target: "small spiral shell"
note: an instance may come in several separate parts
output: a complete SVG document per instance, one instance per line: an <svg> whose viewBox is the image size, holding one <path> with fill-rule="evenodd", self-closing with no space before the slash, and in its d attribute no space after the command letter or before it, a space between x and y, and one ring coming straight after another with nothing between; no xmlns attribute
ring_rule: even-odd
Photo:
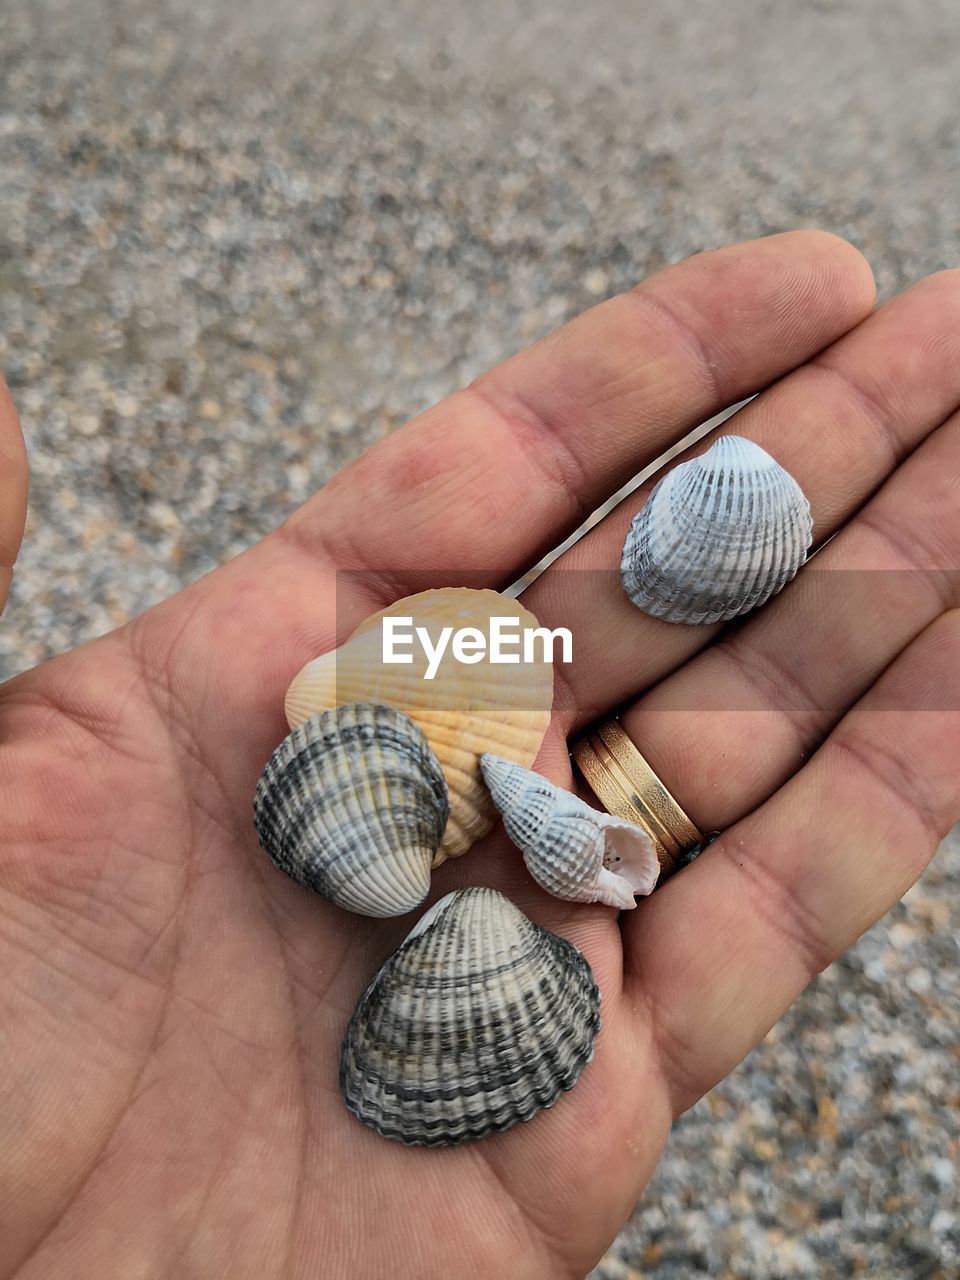
<svg viewBox="0 0 960 1280"><path fill-rule="evenodd" d="M502 815L506 833L521 851L530 874L545 889L556 897L579 902L599 902L625 910L636 907L635 896L650 894L661 872L655 847L647 833L637 825L593 809L577 797L534 772L485 753L480 764L495 804Z"/></svg>

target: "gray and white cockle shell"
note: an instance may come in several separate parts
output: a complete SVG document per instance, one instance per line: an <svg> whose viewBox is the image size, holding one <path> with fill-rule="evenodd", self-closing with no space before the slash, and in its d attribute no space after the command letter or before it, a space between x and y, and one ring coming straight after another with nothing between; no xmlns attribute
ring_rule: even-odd
<svg viewBox="0 0 960 1280"><path fill-rule="evenodd" d="M344 1037L339 1074L341 1092L350 1111L384 1137L419 1146L448 1146L479 1138L529 1119L572 1087L592 1055L600 1024L600 995L587 961L571 943L529 921L505 896L487 888L467 888L449 894L431 907L383 966L357 1005Z"/></svg>
<svg viewBox="0 0 960 1280"><path fill-rule="evenodd" d="M646 613L669 622L696 624L730 620L762 605L791 581L803 563L812 540L812 517L808 501L794 478L760 446L739 436L721 436L706 453L674 468L657 483L644 507L633 520L624 545L620 570L622 586L630 600Z"/></svg>
<svg viewBox="0 0 960 1280"><path fill-rule="evenodd" d="M635 895L649 895L659 877L660 867L653 841L641 827L590 807L579 798L536 773L486 752L481 758L481 768L496 807L502 815L507 835L521 851L530 874L545 890L562 899L584 902L599 902L622 909L635 908Z"/></svg>
<svg viewBox="0 0 960 1280"><path fill-rule="evenodd" d="M384 705L355 702L325 711L300 723L273 753L258 784L254 802L254 816L260 842L275 865L295 880L350 911L378 918L403 914L420 905L429 890L431 867L449 815L448 791L443 772L422 730L405 713Z"/></svg>

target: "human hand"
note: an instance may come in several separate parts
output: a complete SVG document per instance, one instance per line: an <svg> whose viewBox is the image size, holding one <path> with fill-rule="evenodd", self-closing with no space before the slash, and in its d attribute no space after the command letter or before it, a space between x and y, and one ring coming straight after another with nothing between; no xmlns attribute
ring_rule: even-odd
<svg viewBox="0 0 960 1280"><path fill-rule="evenodd" d="M934 276L874 314L870 272L853 248L820 233L795 233L696 257L593 310L419 418L357 460L258 547L112 634L11 681L0 689L2 832L0 871L0 1276L29 1280L114 1276L241 1277L580 1278L613 1238L655 1165L674 1117L737 1065L813 976L903 895L960 811L960 617L955 580L927 570L952 566L959 550L960 275ZM356 998L412 922L351 917L281 877L256 846L250 798L264 761L285 732L283 690L302 663L340 641L363 616L461 566L471 585L505 586L631 476L697 423L764 386L734 428L770 448L810 496L822 569L908 571L847 574L858 596L818 592L812 566L756 617L733 629L672 627L641 615L617 590L613 568L643 489L587 535L524 597L543 625L572 628L576 663L557 671L555 716L537 768L570 785L566 738L626 702L625 727L700 829L724 832L700 859L620 920L611 909L559 903L538 891L500 830L434 876L433 898L461 884L490 883L587 954L603 994L603 1027L592 1064L554 1110L483 1142L449 1150L413 1150L382 1140L347 1113L336 1088L340 1039ZM0 408L0 559L11 562L19 537L25 476L12 407ZM366 570L335 594L337 568Z"/></svg>

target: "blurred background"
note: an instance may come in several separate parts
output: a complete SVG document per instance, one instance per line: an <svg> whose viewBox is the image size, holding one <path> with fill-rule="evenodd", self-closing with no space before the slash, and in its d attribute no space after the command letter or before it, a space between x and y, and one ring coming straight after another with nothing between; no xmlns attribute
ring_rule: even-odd
<svg viewBox="0 0 960 1280"><path fill-rule="evenodd" d="M632 0L444 0L0 0L0 362L22 413L34 476L26 542L0 637L0 665L5 676L116 625L255 541L347 461L419 410L585 307L674 260L726 241L815 224L851 238L872 260L883 298L960 258L960 47L955 0L689 0L683 4ZM741 1069L678 1123L662 1168L596 1278L956 1277L960 1272L960 967L959 846L954 842L892 915L819 980Z"/></svg>

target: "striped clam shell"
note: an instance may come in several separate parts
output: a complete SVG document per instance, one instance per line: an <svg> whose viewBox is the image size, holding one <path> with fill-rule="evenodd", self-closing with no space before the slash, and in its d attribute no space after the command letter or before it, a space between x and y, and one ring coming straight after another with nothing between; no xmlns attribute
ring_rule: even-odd
<svg viewBox="0 0 960 1280"><path fill-rule="evenodd" d="M706 453L673 469L656 485L643 509L634 518L624 546L620 572L625 594L644 612L670 622L696 624L730 620L764 604L793 578L804 561L812 539L812 519L809 505L798 483L761 446L738 436L722 436Z"/></svg>
<svg viewBox="0 0 960 1280"><path fill-rule="evenodd" d="M487 753L480 762L491 796L502 816L507 835L521 851L530 874L548 892L560 898L580 902L599 902L625 910L636 907L635 895L649 895L658 879L660 867L653 841L640 826L592 808L577 797L534 772Z"/></svg>
<svg viewBox="0 0 960 1280"><path fill-rule="evenodd" d="M468 888L449 894L428 911L377 975L356 1008L344 1038L339 1078L346 1105L359 1119L385 1137L420 1146L448 1146L483 1137L529 1119L573 1086L592 1055L600 1024L599 993L587 961L572 944L532 923L501 894L486 888Z"/></svg>
<svg viewBox="0 0 960 1280"><path fill-rule="evenodd" d="M254 799L254 818L260 842L275 865L293 879L350 911L374 917L397 916L415 908L428 893L431 867L450 811L444 775L422 731L401 711L371 703L351 703L304 720L276 749L263 772Z"/></svg>

